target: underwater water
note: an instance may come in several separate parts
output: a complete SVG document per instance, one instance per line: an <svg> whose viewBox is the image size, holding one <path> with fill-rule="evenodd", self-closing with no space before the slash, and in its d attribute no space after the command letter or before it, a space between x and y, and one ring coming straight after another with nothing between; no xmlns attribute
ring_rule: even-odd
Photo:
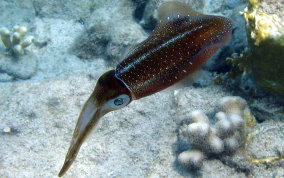
<svg viewBox="0 0 284 178"><path fill-rule="evenodd" d="M0 172L0 177L57 177L66 159L76 158L76 152L81 147L76 159L68 171L63 168L64 177L207 177L284 177L284 53L284 25L283 2L271 0L256 1L248 0L233 0L228 2L220 0L181 0L182 4L178 3L169 3L165 0L86 0L82 1L42 0L1 0L0 5ZM94 123L95 119L99 120L93 130ZM104 74L112 69L115 73ZM71 142L71 151L67 154Z"/></svg>

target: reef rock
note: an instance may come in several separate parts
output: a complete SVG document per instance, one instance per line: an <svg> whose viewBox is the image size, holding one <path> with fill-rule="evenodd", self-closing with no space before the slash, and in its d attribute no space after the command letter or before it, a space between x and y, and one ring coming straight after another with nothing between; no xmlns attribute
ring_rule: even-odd
<svg viewBox="0 0 284 178"><path fill-rule="evenodd" d="M146 39L147 35L143 30L141 26L134 21L132 17L133 11L133 4L129 1L123 0L125 1L117 1L115 8L109 8L109 3L115 3L113 2L104 2L102 6L94 11L88 19L86 19L86 30L82 32L82 34L78 36L73 45L71 51L80 58L85 59L93 59L98 56L103 55L107 58L107 61L116 64L127 54L129 49Z"/></svg>
<svg viewBox="0 0 284 178"><path fill-rule="evenodd" d="M21 55L14 57L9 54L4 54L0 52L0 73L10 76L11 77L7 77L0 79L0 81L6 82L15 79L19 79L23 80L30 79L36 73L37 69L38 60L36 55L35 55L31 52L26 52L26 54Z"/></svg>
<svg viewBox="0 0 284 178"><path fill-rule="evenodd" d="M283 12L278 10L284 8L284 4L277 1L269 1L269 4L265 1L250 0L250 6L244 10L243 15L246 21L249 41L249 49L245 51L240 56L236 55L229 59L229 61L234 67L231 73L242 74L248 74L243 76L247 77L252 78L252 81L256 81L257 84L265 89L277 94L284 96L284 27Z"/></svg>

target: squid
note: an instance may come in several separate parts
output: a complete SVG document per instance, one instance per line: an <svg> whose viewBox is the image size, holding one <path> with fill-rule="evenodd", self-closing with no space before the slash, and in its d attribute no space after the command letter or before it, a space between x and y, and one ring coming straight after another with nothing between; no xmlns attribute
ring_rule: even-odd
<svg viewBox="0 0 284 178"><path fill-rule="evenodd" d="M144 41L131 50L125 59L118 64L114 70L106 71L98 80L93 92L84 105L78 119L64 164L59 174L60 177L64 175L74 161L83 142L97 123L100 118L109 112L123 108L135 100L148 96L165 89L184 79L192 74L196 71L210 58L214 55L214 53L230 39L232 32L232 22L226 17L202 14L194 11L182 3L173 2L169 2L161 5L158 12L158 23L150 36Z"/></svg>

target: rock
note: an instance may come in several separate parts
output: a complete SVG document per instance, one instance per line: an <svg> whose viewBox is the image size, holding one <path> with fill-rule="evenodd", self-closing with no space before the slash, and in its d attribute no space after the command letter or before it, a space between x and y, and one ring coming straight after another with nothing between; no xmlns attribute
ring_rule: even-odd
<svg viewBox="0 0 284 178"><path fill-rule="evenodd" d="M241 81L249 81L244 83L252 88L256 88L251 83L256 84L264 89L277 95L284 96L284 72L283 68L284 64L283 60L284 54L284 25L283 14L277 8L283 9L284 5L275 0L268 3L264 1L250 1L249 7L245 8L243 14L246 24L248 33L249 49L242 52L239 52L243 54L232 56L234 57L227 59L233 66L231 73L236 75L237 73L242 78Z"/></svg>
<svg viewBox="0 0 284 178"><path fill-rule="evenodd" d="M134 47L136 45L144 40L147 36L139 24L136 23L132 18L133 9L132 8L132 4L126 1L121 1L113 8L109 9L107 4L101 8L93 12L91 16L86 21L87 26L87 30L82 33L74 42L74 44L71 50L74 54L83 59L93 59L100 55L104 55L108 62L112 63L112 65L116 64L126 56L130 48ZM124 13L117 13L122 12Z"/></svg>
<svg viewBox="0 0 284 178"><path fill-rule="evenodd" d="M157 10L158 6L157 1L150 0L150 1L143 6L141 8L138 4L138 7L136 7L136 11L134 11L140 14L136 15L137 19L139 23L140 24L141 24L144 29L152 31L155 27L157 22L157 18L155 12Z"/></svg>
<svg viewBox="0 0 284 178"><path fill-rule="evenodd" d="M34 19L36 14L35 13L33 5L33 1L29 0L23 0L21 1L0 1L0 9L1 13L0 20L0 26L12 27L17 24L22 25L29 26L30 24Z"/></svg>
<svg viewBox="0 0 284 178"><path fill-rule="evenodd" d="M11 132L11 128L7 126L3 129L4 134L5 133L10 133Z"/></svg>
<svg viewBox="0 0 284 178"><path fill-rule="evenodd" d="M26 54L15 57L8 55L7 55L0 53L0 73L3 73L8 75L12 78L17 80L18 79L25 80L29 79L33 76L34 76L37 70L38 58L31 52L26 51Z"/></svg>
<svg viewBox="0 0 284 178"><path fill-rule="evenodd" d="M284 151L284 134L283 130L284 128L284 124L283 122L275 121L268 121L258 125L248 136L247 146L247 153L252 162L256 164L262 163L267 164L269 165L274 163L275 162L280 161L284 162L284 157L283 159ZM279 157L279 159L272 159L270 159L274 157ZM265 158L266 160L268 162L265 162ZM282 160L281 158L282 155Z"/></svg>
<svg viewBox="0 0 284 178"><path fill-rule="evenodd" d="M80 18L86 18L91 13L91 9L94 4L94 2L90 0L85 0L81 1L71 0L67 3L63 1L51 0L47 1L43 0L35 0L37 1L33 1L33 5L36 15L42 18L50 18L71 19L75 19L80 20Z"/></svg>
<svg viewBox="0 0 284 178"><path fill-rule="evenodd" d="M95 58L93 57L101 56L105 55L106 51L106 46L109 42L110 38L107 32L108 29L104 26L97 24L95 24L95 25L86 30L75 39L74 42L73 46L71 48L71 53L77 56L82 59L86 59L89 60Z"/></svg>
<svg viewBox="0 0 284 178"><path fill-rule="evenodd" d="M107 56L108 60L113 61L115 62L113 63L118 63L119 61L124 59L131 50L132 49L141 42L146 39L147 35L146 34L143 30L140 25L139 25L133 21L122 21L122 22L115 24L112 25L112 29L111 27L109 33L111 35L111 39L107 46Z"/></svg>
<svg viewBox="0 0 284 178"><path fill-rule="evenodd" d="M203 166L200 171L201 173L202 171L202 176L199 177L206 178L222 177L239 178L245 178L247 177L244 173L239 171L235 171L235 168L233 167L224 166L222 162L218 160L211 160L203 162Z"/></svg>
<svg viewBox="0 0 284 178"><path fill-rule="evenodd" d="M6 73L0 73L0 82L11 82L13 79L14 78Z"/></svg>

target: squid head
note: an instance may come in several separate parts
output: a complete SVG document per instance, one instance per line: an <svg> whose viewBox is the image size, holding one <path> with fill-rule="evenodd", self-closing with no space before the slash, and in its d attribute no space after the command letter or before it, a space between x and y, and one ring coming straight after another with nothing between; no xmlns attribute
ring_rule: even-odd
<svg viewBox="0 0 284 178"><path fill-rule="evenodd" d="M60 177L67 171L75 159L80 148L85 139L100 118L107 113L124 107L129 104L132 100L129 90L125 86L122 82L115 77L115 72L116 71L112 70L107 72L100 77L94 90L92 94L84 105L78 120L74 131L73 136L68 152L66 156L65 162L59 174Z"/></svg>

